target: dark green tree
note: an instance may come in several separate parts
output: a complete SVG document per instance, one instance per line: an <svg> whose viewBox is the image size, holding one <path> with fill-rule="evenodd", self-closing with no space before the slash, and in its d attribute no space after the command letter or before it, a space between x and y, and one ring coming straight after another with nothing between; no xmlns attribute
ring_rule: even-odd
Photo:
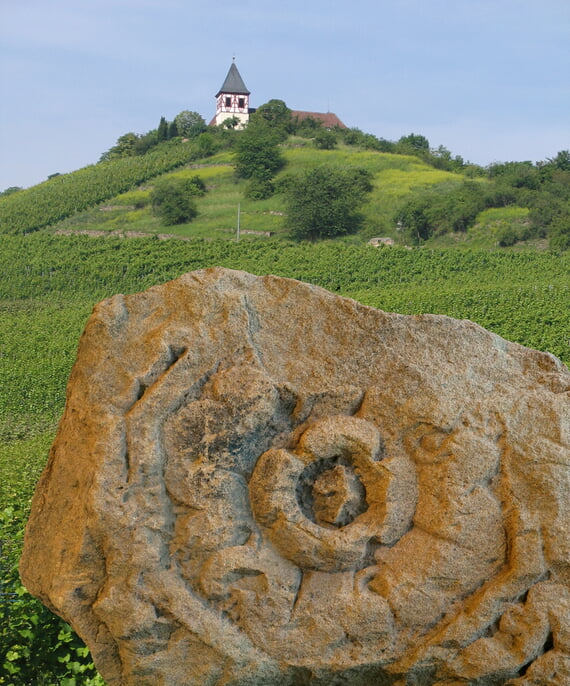
<svg viewBox="0 0 570 686"><path fill-rule="evenodd" d="M486 189L482 184L472 181L466 181L461 184L446 184L413 194L400 208L396 213L395 220L405 241L414 244L418 244L434 235L440 235L452 232L464 232L473 224L479 212L491 205Z"/></svg>
<svg viewBox="0 0 570 686"><path fill-rule="evenodd" d="M563 150L558 152L554 158L547 160L551 165L557 169L564 171L570 171L570 150Z"/></svg>
<svg viewBox="0 0 570 686"><path fill-rule="evenodd" d="M314 137L316 131L323 127L322 121L310 116L308 116L301 119L298 117L294 117L292 122L293 132L299 136L306 138L310 138Z"/></svg>
<svg viewBox="0 0 570 686"><path fill-rule="evenodd" d="M202 116L196 112L185 110L177 115L174 120L176 124L178 135L188 138L194 138L207 129L206 123Z"/></svg>
<svg viewBox="0 0 570 686"><path fill-rule="evenodd" d="M151 193L151 200L154 213L161 218L164 225L174 225L191 222L197 214L197 208L194 198L205 193L205 185L200 177L196 176L190 178L169 178L159 181Z"/></svg>
<svg viewBox="0 0 570 686"><path fill-rule="evenodd" d="M154 129L149 131L145 134L138 136L135 142L134 147L134 155L143 155L160 142L158 135L159 135L158 129Z"/></svg>
<svg viewBox="0 0 570 686"><path fill-rule="evenodd" d="M213 154L216 149L216 144L214 136L211 134L206 132L199 135L196 141L200 157L207 157Z"/></svg>
<svg viewBox="0 0 570 686"><path fill-rule="evenodd" d="M334 132L330 130L324 128L317 131L314 138L314 144L316 148L324 150L331 150L335 148L337 143L337 138Z"/></svg>
<svg viewBox="0 0 570 686"><path fill-rule="evenodd" d="M396 214L395 218L397 226L402 235L402 239L406 242L416 245L428 239L433 232L433 228L429 214L430 204L430 200L427 194L413 196L405 203Z"/></svg>
<svg viewBox="0 0 570 686"><path fill-rule="evenodd" d="M174 120L169 123L167 136L168 140L175 138L179 135L177 125L175 120Z"/></svg>
<svg viewBox="0 0 570 686"><path fill-rule="evenodd" d="M4 191L0 192L0 196L7 196L17 192L21 190L23 190L23 188L18 186L13 186L6 188Z"/></svg>
<svg viewBox="0 0 570 686"><path fill-rule="evenodd" d="M287 210L287 219L291 236L298 240L314 240L339 236L353 233L361 227L363 218L359 211L368 193L372 190L372 176L367 170L359 168L343 168L326 165L322 165L303 172L297 176L289 178L283 185Z"/></svg>
<svg viewBox="0 0 570 686"><path fill-rule="evenodd" d="M163 115L160 119L159 125L157 131L157 137L158 143L168 139L168 123L165 117Z"/></svg>
<svg viewBox="0 0 570 686"><path fill-rule="evenodd" d="M118 138L116 144L107 151L102 154L99 161L104 161L136 155L135 147L138 137L135 133L129 132L124 134Z"/></svg>
<svg viewBox="0 0 570 686"><path fill-rule="evenodd" d="M408 151L414 154L419 153L417 152L429 153L430 147L428 140L424 135L412 133L406 136L402 136L398 141L399 147L404 151Z"/></svg>
<svg viewBox="0 0 570 686"><path fill-rule="evenodd" d="M251 122L245 130L239 134L239 138L236 145L235 160L235 167L237 175L242 178L253 179L260 181L270 181L273 177L284 165L285 161L279 148L279 136L266 124L259 120L255 122Z"/></svg>
<svg viewBox="0 0 570 686"><path fill-rule="evenodd" d="M240 119L236 116L225 118L220 125L223 129L234 130L238 127L240 123Z"/></svg>
<svg viewBox="0 0 570 686"><path fill-rule="evenodd" d="M250 126L259 123L265 124L281 140L285 140L292 130L292 113L283 100L273 99L259 107L256 111L250 118Z"/></svg>
<svg viewBox="0 0 570 686"><path fill-rule="evenodd" d="M561 251L570 250L570 203L567 203L555 217L551 223L549 231L549 247L553 250Z"/></svg>

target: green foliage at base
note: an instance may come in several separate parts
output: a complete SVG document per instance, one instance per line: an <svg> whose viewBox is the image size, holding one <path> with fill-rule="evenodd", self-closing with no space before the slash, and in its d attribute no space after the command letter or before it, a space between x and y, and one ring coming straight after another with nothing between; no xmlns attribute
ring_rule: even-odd
<svg viewBox="0 0 570 686"><path fill-rule="evenodd" d="M23 523L28 517L32 491L44 465L48 447L53 438L53 433L49 432L30 439L14 441L3 445L0 454L0 501L3 505L0 511L0 686L101 686L105 683L97 673L86 646L66 623L29 594L21 584L18 573L18 564L23 538Z"/></svg>
<svg viewBox="0 0 570 686"><path fill-rule="evenodd" d="M238 177L260 181L270 181L280 169L284 166L285 162L278 145L280 139L278 134L261 120L256 124L251 124L240 134L236 144L235 161L235 169Z"/></svg>

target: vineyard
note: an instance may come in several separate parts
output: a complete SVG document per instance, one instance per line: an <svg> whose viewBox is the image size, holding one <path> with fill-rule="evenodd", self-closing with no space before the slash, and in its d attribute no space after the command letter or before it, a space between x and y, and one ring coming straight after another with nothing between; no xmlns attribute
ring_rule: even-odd
<svg viewBox="0 0 570 686"><path fill-rule="evenodd" d="M258 274L269 273L304 280L378 308L407 314L438 313L472 320L513 341L550 352L570 363L570 254L433 250L377 249L367 246L332 242L316 245L257 240L241 243L226 241L194 241L108 238L98 239L82 236L53 236L39 233L27 236L4 237L0 263L0 332L1 348L0 367L4 383L0 392L0 427L7 431L8 417L18 417L19 424L27 413L44 421L54 421L62 409L65 382L83 323L94 303L117 292L131 293L174 278L188 271L217 264Z"/></svg>
<svg viewBox="0 0 570 686"><path fill-rule="evenodd" d="M383 310L412 314L430 312L470 319L511 340L555 354L568 364L570 358L570 251L559 255L543 252L482 252L372 247L335 241L318 244L297 244L269 239L236 243L230 241L134 239L111 237L59 236L38 232L27 235L3 235L0 256L0 492L1 593L0 598L0 682L3 686L31 684L93 685L102 684L89 660L88 652L69 628L25 592L17 577L17 561L33 488L43 467L65 399L65 386L75 355L78 339L95 302L116 293L133 293L196 269L218 265L259 274L269 273L303 280Z"/></svg>
<svg viewBox="0 0 570 686"><path fill-rule="evenodd" d="M0 233L8 233L25 234L47 226L125 191L158 175L185 164L199 156L196 148L193 144L165 143L158 148L141 157L129 157L98 163L68 174L56 176L43 183L0 199Z"/></svg>

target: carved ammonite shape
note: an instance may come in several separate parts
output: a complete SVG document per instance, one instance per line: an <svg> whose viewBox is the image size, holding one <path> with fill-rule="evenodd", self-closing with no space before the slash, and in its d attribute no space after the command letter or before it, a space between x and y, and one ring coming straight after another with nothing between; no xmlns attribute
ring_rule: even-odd
<svg viewBox="0 0 570 686"><path fill-rule="evenodd" d="M413 467L403 455L386 455L380 432L372 423L357 417L335 416L315 421L303 433L295 450L272 449L264 453L258 461L249 484L250 501L253 514L271 541L283 556L303 569L335 572L361 568L365 565L371 544L393 543L410 528L416 498L405 504L397 503L392 493L399 475L413 479Z"/></svg>
<svg viewBox="0 0 570 686"><path fill-rule="evenodd" d="M197 272L139 295L119 296L97 306L83 336L67 394L67 408L33 504L20 571L25 585L72 624L89 646L99 671L110 685L255 686L409 684L569 685L570 677L570 373L553 357L511 344L471 323L433 316L407 317L382 313L298 282L216 269Z"/></svg>

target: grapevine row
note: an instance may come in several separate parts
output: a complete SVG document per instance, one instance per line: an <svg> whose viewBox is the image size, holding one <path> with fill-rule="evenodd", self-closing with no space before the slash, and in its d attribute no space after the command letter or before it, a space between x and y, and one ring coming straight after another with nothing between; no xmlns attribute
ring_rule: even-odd
<svg viewBox="0 0 570 686"><path fill-rule="evenodd" d="M10 195L0 198L0 233L25 234L49 225L112 197L152 178L184 164L197 158L198 154L195 146L191 143L168 142L143 156L117 159L88 166L74 172L54 177L43 183Z"/></svg>

